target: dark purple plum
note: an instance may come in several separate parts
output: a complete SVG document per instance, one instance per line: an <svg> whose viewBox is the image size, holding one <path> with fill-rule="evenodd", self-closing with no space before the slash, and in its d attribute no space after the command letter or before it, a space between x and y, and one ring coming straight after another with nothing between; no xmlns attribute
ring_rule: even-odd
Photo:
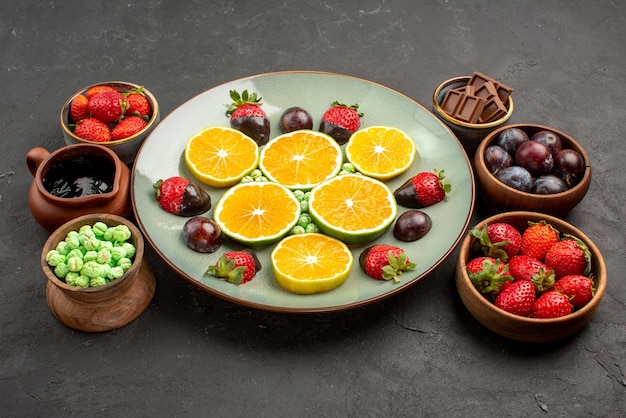
<svg viewBox="0 0 626 418"><path fill-rule="evenodd" d="M547 174L539 177L534 180L531 190L532 193L539 194L551 194L560 193L568 190L568 186L563 180L556 176L552 174Z"/></svg>
<svg viewBox="0 0 626 418"><path fill-rule="evenodd" d="M584 159L580 153L572 149L564 149L557 153L554 159L554 174L559 177L570 187L571 187L577 184L583 176L585 172L585 164Z"/></svg>
<svg viewBox="0 0 626 418"><path fill-rule="evenodd" d="M496 173L502 169L513 165L513 158L505 149L498 145L491 145L486 148L484 152L483 157L485 164L490 173L495 175Z"/></svg>
<svg viewBox="0 0 626 418"><path fill-rule="evenodd" d="M185 245L194 251L202 253L213 253L222 245L222 236L221 231L218 225L207 217L201 216L196 216L186 221L183 227L183 238Z"/></svg>
<svg viewBox="0 0 626 418"><path fill-rule="evenodd" d="M529 141L529 137L526 132L519 128L508 128L501 132L496 141L495 144L500 146L506 150L511 156L514 156L517 149L522 143Z"/></svg>
<svg viewBox="0 0 626 418"><path fill-rule="evenodd" d="M557 153L562 150L562 142L559 136L555 133L551 131L547 130L542 130L532 135L530 139L541 143L547 146L551 152L553 156Z"/></svg>
<svg viewBox="0 0 626 418"><path fill-rule="evenodd" d="M531 175L528 170L522 167L518 166L510 166L500 171L496 174L496 178L503 183L507 185L520 191L526 192L530 192L532 187L533 180Z"/></svg>
<svg viewBox="0 0 626 418"><path fill-rule="evenodd" d="M302 108L297 106L295 107L291 107L285 110L281 116L280 121L280 128L282 133L292 132L298 130L307 129L311 130L313 127L313 120L309 112Z"/></svg>
<svg viewBox="0 0 626 418"><path fill-rule="evenodd" d="M537 141L529 140L519 146L515 154L515 163L520 166L528 170L532 175L536 176L550 172L552 169L554 160L549 148L545 145Z"/></svg>
<svg viewBox="0 0 626 418"><path fill-rule="evenodd" d="M415 241L426 235L430 230L432 226L432 221L429 215L419 210L413 209L415 210L409 210L401 214L396 221L393 231L394 236L399 240L407 242Z"/></svg>

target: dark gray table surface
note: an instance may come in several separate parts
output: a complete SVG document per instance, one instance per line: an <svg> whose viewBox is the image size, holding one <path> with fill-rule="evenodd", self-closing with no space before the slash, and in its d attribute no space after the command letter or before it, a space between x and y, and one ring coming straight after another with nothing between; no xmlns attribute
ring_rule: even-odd
<svg viewBox="0 0 626 418"><path fill-rule="evenodd" d="M559 417L622 416L626 415L625 250L624 122L626 118L626 12L620 1L372 1L124 1L99 2L15 1L0 4L0 137L0 417L164 416L402 416ZM281 70L318 70L357 76L397 89L428 107L433 89L446 78L481 71L513 87L516 107L512 121L545 124L567 132L587 147L594 171L589 194L567 218L587 234L603 251L609 274L608 290L596 317L579 334L559 343L531 345L509 341L488 331L470 316L458 298L453 280L456 252L428 278L398 295L374 305L338 313L290 315L248 309L214 297L178 278L149 248L147 256L156 273L157 291L149 307L137 320L118 330L96 334L74 331L56 320L47 307L39 256L48 233L35 222L28 208L27 191L32 180L23 157L36 145L53 150L63 145L58 116L63 101L81 86L107 80L127 80L146 85L158 98L163 116L202 91L240 77ZM477 204L472 222L486 217Z"/></svg>

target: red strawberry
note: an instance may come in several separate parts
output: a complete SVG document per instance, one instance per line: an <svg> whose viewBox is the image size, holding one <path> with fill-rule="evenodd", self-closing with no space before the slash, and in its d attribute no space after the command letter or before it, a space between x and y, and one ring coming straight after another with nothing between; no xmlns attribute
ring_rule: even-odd
<svg viewBox="0 0 626 418"><path fill-rule="evenodd" d="M367 248L360 253L359 262L362 269L368 276L378 280L389 280L393 279L396 283L400 281L398 277L403 272L415 268L415 264L410 262L404 250L395 246L384 244L379 244Z"/></svg>
<svg viewBox="0 0 626 418"><path fill-rule="evenodd" d="M514 281L506 286L501 292L495 300L494 305L505 311L513 314L527 317L531 314L536 297L536 288L531 282L525 281Z"/></svg>
<svg viewBox="0 0 626 418"><path fill-rule="evenodd" d="M505 223L496 223L488 225L486 228L475 228L470 230L470 234L478 239L475 243L475 248L482 251L485 255L506 261L518 254L522 241L521 234L512 225Z"/></svg>
<svg viewBox="0 0 626 418"><path fill-rule="evenodd" d="M570 314L572 311L572 306L566 296L560 292L552 290L553 291L548 291L542 294L534 303L531 315L534 318L555 318L564 316Z"/></svg>
<svg viewBox="0 0 626 418"><path fill-rule="evenodd" d="M75 123L89 116L88 100L86 96L79 94L71 101L69 111L70 120Z"/></svg>
<svg viewBox="0 0 626 418"><path fill-rule="evenodd" d="M205 275L211 275L234 284L243 284L252 280L257 272L261 268L261 264L255 254L252 250L242 250L240 251L232 251L225 254L220 257L215 265L210 267L206 270Z"/></svg>
<svg viewBox="0 0 626 418"><path fill-rule="evenodd" d="M471 260L467 263L466 268L470 279L478 291L484 294L490 294L495 295L499 293L503 284L509 281L513 281L513 277L509 273L507 264L496 258L485 256L480 256Z"/></svg>
<svg viewBox="0 0 626 418"><path fill-rule="evenodd" d="M341 145L345 144L353 133L359 129L361 123L360 119L363 117L363 113L358 112L358 103L350 106L334 101L331 107L326 110L322 116L319 128L319 131L327 134L332 137Z"/></svg>
<svg viewBox="0 0 626 418"><path fill-rule="evenodd" d="M139 116L130 116L123 119L112 129L111 136L111 140L117 140L129 137L141 131L147 126L147 122Z"/></svg>
<svg viewBox="0 0 626 418"><path fill-rule="evenodd" d="M90 99L96 95L103 92L116 92L118 91L114 88L110 86L106 85L98 85L90 88L86 91L85 96L89 99Z"/></svg>
<svg viewBox="0 0 626 418"><path fill-rule="evenodd" d="M576 308L584 306L592 299L594 291L593 282L589 277L581 275L568 275L559 279L555 284L554 288L567 296L571 304Z"/></svg>
<svg viewBox="0 0 626 418"><path fill-rule="evenodd" d="M545 291L553 287L555 280L554 271L545 264L532 257L523 255L519 255L509 259L509 272L515 281L527 281L531 282L536 286L538 291Z"/></svg>
<svg viewBox="0 0 626 418"><path fill-rule="evenodd" d="M270 136L270 123L266 113L262 108L261 97L258 97L256 92L249 94L246 89L240 94L234 90L230 90L230 96L233 101L226 111L226 115L230 117L230 123L232 128L239 130L256 141L259 146L265 145L268 141Z"/></svg>
<svg viewBox="0 0 626 418"><path fill-rule="evenodd" d="M106 123L116 122L122 115L122 111L121 107L123 99L121 93L114 91L106 91L96 95L89 99L89 110L92 116Z"/></svg>
<svg viewBox="0 0 626 418"><path fill-rule="evenodd" d="M205 212L211 208L211 196L196 184L183 177L175 176L166 179L157 181L154 185L155 193L155 197L162 208L169 213L180 216L194 216Z"/></svg>
<svg viewBox="0 0 626 418"><path fill-rule="evenodd" d="M522 233L522 242L519 254L529 256L535 258L540 261L544 261L545 255L550 247L559 241L559 233L555 228L543 221L536 223L529 222L529 227Z"/></svg>
<svg viewBox="0 0 626 418"><path fill-rule="evenodd" d="M152 112L152 109L150 103L143 93L143 87L137 88L139 89L134 89L125 95L123 104L124 108L124 116L137 116L141 117L146 120L148 120Z"/></svg>
<svg viewBox="0 0 626 418"><path fill-rule="evenodd" d="M74 133L79 137L90 141L99 142L107 142L111 140L111 132L108 126L104 122L92 117L88 117L79 121L78 121L74 129Z"/></svg>
<svg viewBox="0 0 626 418"><path fill-rule="evenodd" d="M394 196L400 205L411 208L422 208L430 206L445 199L447 193L451 191L451 186L445 182L444 170L439 171L435 170L432 172L421 172L411 178L394 191Z"/></svg>
<svg viewBox="0 0 626 418"><path fill-rule="evenodd" d="M551 267L555 272L557 278L569 275L588 275L591 268L591 255L586 245L578 239L567 234L564 240L560 241L552 246L546 254L545 263Z"/></svg>

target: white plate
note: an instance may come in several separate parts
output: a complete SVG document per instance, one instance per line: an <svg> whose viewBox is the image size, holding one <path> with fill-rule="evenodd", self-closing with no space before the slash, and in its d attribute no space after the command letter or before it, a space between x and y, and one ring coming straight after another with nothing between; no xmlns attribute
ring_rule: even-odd
<svg viewBox="0 0 626 418"><path fill-rule="evenodd" d="M343 310L372 303L397 293L422 280L448 257L461 240L470 222L475 200L475 184L469 160L457 139L432 113L411 98L385 86L354 77L329 73L302 71L290 71L256 75L232 81L212 88L187 101L164 118L143 144L133 167L131 197L136 218L144 236L163 260L184 279L210 293L242 305L265 310L300 313ZM423 238L410 244L396 240L392 233L393 226L375 243L390 243L405 249L411 261L418 265L415 269L402 275L400 283L373 280L365 275L359 267L358 258L364 247L352 248L355 260L350 276L342 286L330 292L314 295L296 295L283 290L275 281L269 259L272 246L256 250L263 267L253 281L239 286L203 274L223 252L241 247L228 241L214 254L199 254L187 248L182 239L182 227L187 219L166 213L158 205L154 197L153 185L157 180L179 175L194 180L184 161L183 153L187 142L195 133L208 126L230 126L225 111L230 101L229 92L231 90L256 92L262 97L263 107L271 121L271 137L278 136L280 115L287 107L300 106L311 112L316 130L323 112L336 100L349 105L357 104L363 113L362 126L385 125L396 127L406 132L415 142L419 157L405 174L386 183L392 191L419 171L445 170L446 179L453 187L446 200L423 210L432 217L432 230ZM211 195L214 207L223 191L203 186ZM212 209L204 215L213 218ZM399 206L399 214L407 209Z"/></svg>

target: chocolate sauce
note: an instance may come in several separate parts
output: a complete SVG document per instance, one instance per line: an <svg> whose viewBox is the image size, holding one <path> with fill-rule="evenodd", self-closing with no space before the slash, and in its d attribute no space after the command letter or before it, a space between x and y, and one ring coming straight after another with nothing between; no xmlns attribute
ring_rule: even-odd
<svg viewBox="0 0 626 418"><path fill-rule="evenodd" d="M108 159L102 156L84 155L65 159L61 159L52 163L43 177L43 185L48 192L55 196L63 198L74 198L89 195L107 193L112 191L115 171L115 165Z"/></svg>

